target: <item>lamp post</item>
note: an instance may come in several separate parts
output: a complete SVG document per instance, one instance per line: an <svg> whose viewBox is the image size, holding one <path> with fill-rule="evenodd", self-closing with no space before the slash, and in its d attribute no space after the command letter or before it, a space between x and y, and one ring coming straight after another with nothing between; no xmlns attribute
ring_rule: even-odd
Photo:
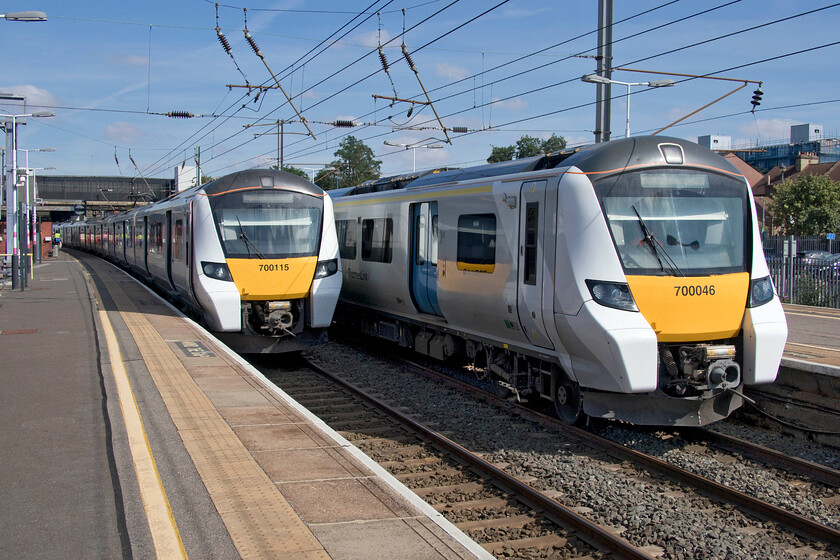
<svg viewBox="0 0 840 560"><path fill-rule="evenodd" d="M41 111L30 113L13 115L9 114L0 114L0 118L9 119L2 123L6 134L6 152L11 154L11 162L9 174L6 184L7 191L6 204L6 227L7 251L11 256L11 269L13 281L13 289L17 287L17 276L19 269L19 245L17 222L19 218L17 207L17 157L16 130L18 118L33 117L38 118L56 116L52 111Z"/></svg>
<svg viewBox="0 0 840 560"><path fill-rule="evenodd" d="M30 168L27 171L32 173L32 189L33 197L31 222L33 235L32 234L33 249L37 255L37 262L42 263L41 237L40 230L38 226L37 217L38 192L36 174L36 170L51 170L56 168L53 166L44 167ZM53 151L51 149L43 151Z"/></svg>
<svg viewBox="0 0 840 560"><path fill-rule="evenodd" d="M28 221L28 227L32 227L27 233L27 243L31 262L34 262L34 258L35 252L38 248L38 243L39 235L36 231L36 205L35 200L37 195L34 187L32 190L31 221ZM23 149L19 148L16 150L25 152L26 172L26 191L25 195L27 212L30 207L29 193L30 193L29 175L32 171L33 181L34 186L34 169L29 167L29 152L54 152L55 148ZM30 273L30 277L34 278L34 266ZM41 167L35 169L49 169Z"/></svg>
<svg viewBox="0 0 840 560"><path fill-rule="evenodd" d="M626 121L625 138L630 138L630 88L633 86L645 86L653 88L666 87L670 87L675 85L675 81L670 79L664 79L645 82L623 82L603 77L596 74L588 74L581 77L581 81L599 84L612 84L623 85L627 87L626 102Z"/></svg>
<svg viewBox="0 0 840 560"><path fill-rule="evenodd" d="M423 145L413 144L406 144L391 142L386 140L383 143L388 146L395 147L402 147L406 149L412 149L413 153L413 172L416 172L416 149L419 148L438 149L443 148L443 144L427 144Z"/></svg>
<svg viewBox="0 0 840 560"><path fill-rule="evenodd" d="M8 21L36 22L47 21L47 15L41 11L26 11L22 12L15 12L3 14L0 14L0 17Z"/></svg>

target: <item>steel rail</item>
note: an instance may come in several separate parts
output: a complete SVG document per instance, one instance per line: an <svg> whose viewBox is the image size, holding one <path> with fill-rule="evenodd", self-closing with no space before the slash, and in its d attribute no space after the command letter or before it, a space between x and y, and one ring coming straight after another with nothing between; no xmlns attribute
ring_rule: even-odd
<svg viewBox="0 0 840 560"><path fill-rule="evenodd" d="M782 524L805 536L836 546L840 545L840 531L818 522L763 501L671 464L634 450L578 427L568 425L554 418L517 404L515 408L521 417L537 422L544 426L561 430L563 434L571 436L585 444L602 449L619 459L633 462L678 482L695 488L717 499L734 504L759 516ZM423 371L428 375L462 387L492 402L503 402L498 397L488 392L415 363L407 359L391 356L392 359L408 364Z"/></svg>
<svg viewBox="0 0 840 560"><path fill-rule="evenodd" d="M539 509L547 517L582 536L594 547L604 549L621 559L654 560L652 556L606 529L589 520L481 458L476 456L467 449L446 437L424 426L410 417L391 407L304 358L309 367L391 416L395 417L435 445L463 461L480 474L485 475L515 494L531 507Z"/></svg>
<svg viewBox="0 0 840 560"><path fill-rule="evenodd" d="M728 451L741 454L748 458L774 466L778 465L788 471L834 487L840 487L840 470L835 469L797 457L793 456L732 436L706 429L689 429L679 431L682 436L695 441L704 441Z"/></svg>

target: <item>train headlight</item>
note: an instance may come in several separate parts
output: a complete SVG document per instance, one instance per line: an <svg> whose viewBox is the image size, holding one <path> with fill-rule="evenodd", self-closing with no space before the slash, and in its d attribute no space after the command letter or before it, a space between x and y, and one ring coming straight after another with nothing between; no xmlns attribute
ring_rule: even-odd
<svg viewBox="0 0 840 560"><path fill-rule="evenodd" d="M338 264L337 259L332 259L325 261L319 261L316 266L314 277L316 279L324 278L332 275L337 273L338 269Z"/></svg>
<svg viewBox="0 0 840 560"><path fill-rule="evenodd" d="M630 291L629 286L625 283L606 282L593 280L586 280L586 284L594 300L598 303L605 306L618 309L630 311L638 311L638 308Z"/></svg>
<svg viewBox="0 0 840 560"><path fill-rule="evenodd" d="M768 276L766 277L752 280L750 284L750 292L749 307L757 307L767 303L772 300L775 294L771 278Z"/></svg>
<svg viewBox="0 0 840 560"><path fill-rule="evenodd" d="M202 262L201 265L205 275L211 278L224 281L233 281L232 277L226 264L222 263Z"/></svg>

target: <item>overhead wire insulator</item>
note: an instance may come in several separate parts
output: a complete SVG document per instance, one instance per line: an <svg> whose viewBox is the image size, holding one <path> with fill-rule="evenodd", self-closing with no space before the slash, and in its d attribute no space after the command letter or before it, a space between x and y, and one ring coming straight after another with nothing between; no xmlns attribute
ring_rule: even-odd
<svg viewBox="0 0 840 560"><path fill-rule="evenodd" d="M452 127L450 130L454 133L467 133L468 131L467 127L459 126L455 126L457 127Z"/></svg>
<svg viewBox="0 0 840 560"><path fill-rule="evenodd" d="M389 71L389 65L385 54L381 46L379 46L378 51L381 63L384 70L387 74Z"/></svg>
<svg viewBox="0 0 840 560"><path fill-rule="evenodd" d="M244 35L247 41L257 56L262 59L264 57L259 48L256 44L254 40L249 31L245 28Z"/></svg>
<svg viewBox="0 0 840 560"><path fill-rule="evenodd" d="M763 91L759 88L755 90L751 102L752 106L753 104L752 112L754 112L756 108L762 102Z"/></svg>
<svg viewBox="0 0 840 560"><path fill-rule="evenodd" d="M357 126L353 121L347 120L337 120L330 123L330 124L335 127L353 127Z"/></svg>
<svg viewBox="0 0 840 560"><path fill-rule="evenodd" d="M409 53L408 53L406 45L403 43L401 46L403 55L407 62L410 68L417 74L417 70Z"/></svg>
<svg viewBox="0 0 840 560"><path fill-rule="evenodd" d="M217 25L216 30L217 36L226 53L232 57L232 50L230 45L226 38Z"/></svg>
<svg viewBox="0 0 840 560"><path fill-rule="evenodd" d="M171 111L164 114L171 118L192 118L196 116L192 113L184 111Z"/></svg>

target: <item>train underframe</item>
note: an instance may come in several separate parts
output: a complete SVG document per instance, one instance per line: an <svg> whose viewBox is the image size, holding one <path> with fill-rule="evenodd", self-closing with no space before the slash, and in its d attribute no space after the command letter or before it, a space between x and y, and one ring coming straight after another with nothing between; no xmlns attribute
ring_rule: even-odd
<svg viewBox="0 0 840 560"><path fill-rule="evenodd" d="M650 393L616 393L583 388L570 377L552 356L531 354L528 350L502 346L492 340L481 340L443 326L432 326L388 314L376 314L355 306L340 304L344 312L336 315L340 322L365 335L387 340L441 361L459 359L467 363L478 379L490 379L499 397L526 401L541 400L552 404L557 417L567 424L582 424L588 417L621 420L641 425L700 426L724 419L743 404L743 398L736 390L741 383L740 367L735 358L740 349L739 341L718 341L700 344L659 344L659 389Z"/></svg>

